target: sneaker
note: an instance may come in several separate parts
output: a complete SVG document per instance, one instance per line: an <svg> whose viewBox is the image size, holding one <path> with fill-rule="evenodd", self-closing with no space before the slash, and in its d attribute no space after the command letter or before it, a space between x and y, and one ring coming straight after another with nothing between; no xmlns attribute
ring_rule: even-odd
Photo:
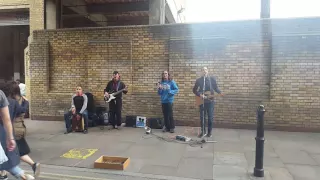
<svg viewBox="0 0 320 180"><path fill-rule="evenodd" d="M198 136L200 138L204 138L202 137L206 136L206 133L201 132Z"/></svg>
<svg viewBox="0 0 320 180"><path fill-rule="evenodd" d="M72 132L72 130L71 129L67 129L65 133L63 134L68 134Z"/></svg>
<svg viewBox="0 0 320 180"><path fill-rule="evenodd" d="M40 163L35 163L32 165L32 169L34 173L35 178L38 178L40 174Z"/></svg>
<svg viewBox="0 0 320 180"><path fill-rule="evenodd" d="M212 137L212 135L213 134L209 133L208 132L207 137Z"/></svg>
<svg viewBox="0 0 320 180"><path fill-rule="evenodd" d="M28 174L25 174L26 180L33 180L36 179L32 176Z"/></svg>
<svg viewBox="0 0 320 180"><path fill-rule="evenodd" d="M174 129L170 129L170 133L174 133L175 132Z"/></svg>
<svg viewBox="0 0 320 180"><path fill-rule="evenodd" d="M0 175L0 180L8 180L8 176L6 175L2 175L4 176Z"/></svg>
<svg viewBox="0 0 320 180"><path fill-rule="evenodd" d="M162 130L164 132L168 132L169 130L164 126Z"/></svg>
<svg viewBox="0 0 320 180"><path fill-rule="evenodd" d="M86 134L88 133L88 130L84 130L83 133Z"/></svg>

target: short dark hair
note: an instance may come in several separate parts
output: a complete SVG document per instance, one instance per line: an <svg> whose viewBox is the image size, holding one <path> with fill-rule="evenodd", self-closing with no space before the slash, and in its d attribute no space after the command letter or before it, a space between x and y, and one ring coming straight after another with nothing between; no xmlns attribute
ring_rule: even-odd
<svg viewBox="0 0 320 180"><path fill-rule="evenodd" d="M20 89L19 85L14 81L9 82L11 81L4 83L3 82L0 86L0 88L4 93L7 97L9 97L13 98L17 95L21 96Z"/></svg>
<svg viewBox="0 0 320 180"><path fill-rule="evenodd" d="M113 74L115 75L120 73L118 71L114 71Z"/></svg>

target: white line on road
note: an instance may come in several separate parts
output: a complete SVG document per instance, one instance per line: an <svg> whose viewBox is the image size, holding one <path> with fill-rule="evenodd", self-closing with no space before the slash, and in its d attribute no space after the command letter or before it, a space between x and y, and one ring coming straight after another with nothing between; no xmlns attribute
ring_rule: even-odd
<svg viewBox="0 0 320 180"><path fill-rule="evenodd" d="M51 179L57 179L61 180L61 177L63 178L63 177L75 179L92 180L113 180L111 179L106 179L98 178L88 177L80 176L64 175L52 173L41 172L41 175L39 177ZM28 172L27 170L27 173L32 174L32 172ZM42 176L44 175L50 175L48 176ZM56 177L51 177L51 176L55 176ZM60 178L58 178L59 176Z"/></svg>

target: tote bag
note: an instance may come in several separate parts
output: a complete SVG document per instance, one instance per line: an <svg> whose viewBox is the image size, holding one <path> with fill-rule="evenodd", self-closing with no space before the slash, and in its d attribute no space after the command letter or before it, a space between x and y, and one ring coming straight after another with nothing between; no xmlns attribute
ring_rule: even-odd
<svg viewBox="0 0 320 180"><path fill-rule="evenodd" d="M5 153L1 144L0 142L0 164L2 164L7 161L8 161L8 159Z"/></svg>

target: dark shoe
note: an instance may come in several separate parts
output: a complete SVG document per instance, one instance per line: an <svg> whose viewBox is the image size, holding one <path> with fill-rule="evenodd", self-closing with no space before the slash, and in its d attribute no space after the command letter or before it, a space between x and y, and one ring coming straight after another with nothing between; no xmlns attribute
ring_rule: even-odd
<svg viewBox="0 0 320 180"><path fill-rule="evenodd" d="M209 133L208 132L207 137L212 137L212 135L213 134Z"/></svg>
<svg viewBox="0 0 320 180"><path fill-rule="evenodd" d="M63 134L67 134L72 132L72 130L71 129L67 129L65 133Z"/></svg>
<svg viewBox="0 0 320 180"><path fill-rule="evenodd" d="M8 180L8 176L7 175L1 176L0 174L0 180Z"/></svg>
<svg viewBox="0 0 320 180"><path fill-rule="evenodd" d="M164 126L162 130L164 132L168 132L168 129Z"/></svg>
<svg viewBox="0 0 320 180"><path fill-rule="evenodd" d="M40 173L40 163L35 163L32 165L32 169L34 173L34 177L37 178L39 177Z"/></svg>
<svg viewBox="0 0 320 180"><path fill-rule="evenodd" d="M175 132L174 129L170 129L170 133L174 133Z"/></svg>
<svg viewBox="0 0 320 180"><path fill-rule="evenodd" d="M88 130L84 130L83 133L86 134L88 133Z"/></svg>
<svg viewBox="0 0 320 180"><path fill-rule="evenodd" d="M204 138L202 137L206 136L206 133L201 132L198 136L200 138Z"/></svg>

